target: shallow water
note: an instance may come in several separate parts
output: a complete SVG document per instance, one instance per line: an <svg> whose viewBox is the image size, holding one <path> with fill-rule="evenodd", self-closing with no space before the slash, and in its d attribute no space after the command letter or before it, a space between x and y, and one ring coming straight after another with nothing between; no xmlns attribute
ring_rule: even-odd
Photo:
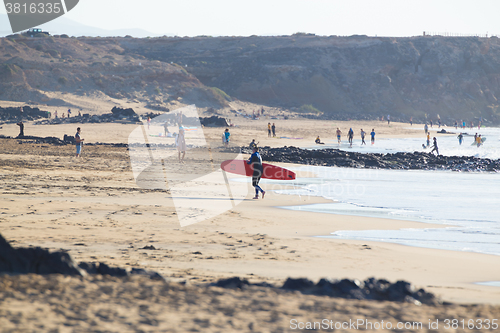
<svg viewBox="0 0 500 333"><path fill-rule="evenodd" d="M441 249L476 252L500 255L500 173L466 173L447 171L399 170L384 170L326 167L304 166L296 169L314 172L319 178L307 180L299 179L301 186L294 190L277 190L276 192L286 194L320 196L336 201L332 203L289 207L282 207L287 209L347 215L353 215L397 219L449 225L445 228L352 231L348 230L335 232L330 235L321 237L391 242L401 244Z"/></svg>
<svg viewBox="0 0 500 333"><path fill-rule="evenodd" d="M436 135L440 154L447 156L471 156L483 158L500 159L500 128L482 128L479 130L476 128L463 130L452 128L444 128L452 134L434 134L435 126L431 135L431 146L432 144L432 137ZM371 146L369 134L365 139L367 145L361 145L361 141L359 133L355 133L355 137L352 147L350 147L345 136L342 137L342 142L339 146L336 139L325 139L325 145L319 149L330 148L363 153L383 153L412 152L416 151L429 152L430 148L423 149L421 145L426 143L426 137L422 127L407 127L423 134L421 138L402 138L380 139L376 138L375 144ZM486 140L483 145L479 147L470 145L473 143L475 133L481 134ZM464 140L461 146L457 138L459 132L467 133L471 135L464 135ZM310 145L303 147L310 149L318 149L318 145Z"/></svg>

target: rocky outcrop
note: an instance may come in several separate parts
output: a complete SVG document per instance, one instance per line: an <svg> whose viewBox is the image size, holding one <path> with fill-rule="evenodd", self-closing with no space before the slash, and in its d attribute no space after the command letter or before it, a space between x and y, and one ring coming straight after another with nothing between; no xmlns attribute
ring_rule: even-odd
<svg viewBox="0 0 500 333"><path fill-rule="evenodd" d="M37 107L33 108L29 106L23 106L22 108L16 107L5 107L7 108L0 107L0 120L7 122L16 122L21 121L34 120L42 118L50 118L51 114L47 111L43 111L38 108Z"/></svg>
<svg viewBox="0 0 500 333"><path fill-rule="evenodd" d="M82 262L77 265L70 255L66 252L62 251L51 252L45 249L39 247L27 248L13 248L0 233L0 274L39 274L43 275L50 274L57 274L83 276L90 274L108 275L112 276L121 277L133 275L140 275L147 276L152 279L163 279L163 277L157 272L143 270L134 268L130 271L117 267L111 267L104 263L92 263Z"/></svg>
<svg viewBox="0 0 500 333"><path fill-rule="evenodd" d="M392 154L362 153L348 152L337 149L308 150L295 147L285 147L280 148L260 147L260 153L264 162L281 162L322 166L352 167L357 168L403 169L440 170L465 171L500 171L500 160L495 160L480 158L469 156L437 156L429 153L419 152L408 153L406 152L400 152ZM248 147L241 147L243 153L251 153Z"/></svg>
<svg viewBox="0 0 500 333"><path fill-rule="evenodd" d="M229 127L230 125L227 120L227 119L222 117L216 116L213 116L209 117L204 117L200 118L200 121L203 126L210 127Z"/></svg>
<svg viewBox="0 0 500 333"><path fill-rule="evenodd" d="M417 289L407 281L398 281L394 283L381 279L370 278L364 281L345 279L340 280L322 279L317 283L305 278L288 278L280 289L291 291L298 291L303 294L333 297L350 299L405 302L413 303L417 305L424 304L430 305L440 303L432 293L427 292L423 289ZM250 286L255 286L271 288L277 288L269 284L263 283L252 284L247 280L236 277L225 279L221 279L210 285L224 288L237 289L244 289Z"/></svg>
<svg viewBox="0 0 500 333"><path fill-rule="evenodd" d="M41 274L54 274L77 275L83 275L84 273L76 264L68 253L60 251L51 253L47 250L38 247L32 248L20 248L14 249L0 234L0 273L19 274L26 274L30 273Z"/></svg>

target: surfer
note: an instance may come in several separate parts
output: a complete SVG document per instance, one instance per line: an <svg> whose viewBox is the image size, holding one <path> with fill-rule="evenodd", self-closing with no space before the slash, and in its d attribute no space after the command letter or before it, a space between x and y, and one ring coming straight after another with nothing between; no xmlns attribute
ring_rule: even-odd
<svg viewBox="0 0 500 333"><path fill-rule="evenodd" d="M366 132L363 131L363 129L361 129L361 137L362 141L361 145L365 144L366 146L365 138Z"/></svg>
<svg viewBox="0 0 500 333"><path fill-rule="evenodd" d="M457 137L459 141L459 145L461 145L463 140L463 135L461 132Z"/></svg>
<svg viewBox="0 0 500 333"><path fill-rule="evenodd" d="M341 142L341 135L342 133L340 129L338 128L337 127L336 133L338 141L338 144L342 143Z"/></svg>
<svg viewBox="0 0 500 333"><path fill-rule="evenodd" d="M320 138L318 135L315 141L316 144L323 144L325 143L321 142Z"/></svg>
<svg viewBox="0 0 500 333"><path fill-rule="evenodd" d="M76 157L80 157L81 153L81 151L84 139L81 138L81 129L79 126L77 129L77 133L75 134L76 148Z"/></svg>
<svg viewBox="0 0 500 333"><path fill-rule="evenodd" d="M373 145L375 142L375 134L376 134L374 130L373 128L370 134L371 136L371 144Z"/></svg>
<svg viewBox="0 0 500 333"><path fill-rule="evenodd" d="M256 193L254 198L252 199L259 199L259 190L262 194L262 199L263 199L265 195L265 191L258 185L263 172L262 159L258 151L258 147L253 147L253 152L249 159L246 163L251 165L253 169L252 182L252 184L255 188Z"/></svg>
<svg viewBox="0 0 500 333"><path fill-rule="evenodd" d="M479 135L478 137L477 135L476 142L478 149L481 145L482 144L481 135Z"/></svg>
<svg viewBox="0 0 500 333"><path fill-rule="evenodd" d="M431 149L430 153L433 153L435 150L438 157L439 155L437 141L436 137L433 137L433 142L432 151Z"/></svg>

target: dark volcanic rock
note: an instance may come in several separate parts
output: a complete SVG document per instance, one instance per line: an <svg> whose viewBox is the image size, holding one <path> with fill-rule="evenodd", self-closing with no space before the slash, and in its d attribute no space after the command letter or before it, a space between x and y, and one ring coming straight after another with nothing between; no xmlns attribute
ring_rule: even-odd
<svg viewBox="0 0 500 333"><path fill-rule="evenodd" d="M322 279L316 284L307 279L296 279L288 278L281 289L299 291L305 294L318 295L354 299L383 300L414 303L433 304L438 303L435 297L432 293L428 293L422 289L416 290L409 282L403 281L398 281L395 283L391 283L386 280L378 280L374 278L369 278L363 282L356 280L343 279L339 281L333 281L326 279Z"/></svg>
<svg viewBox="0 0 500 333"><path fill-rule="evenodd" d="M82 271L75 263L68 253L59 251L50 253L49 251L38 247L34 248L19 248L15 249L11 247L9 243L0 235L0 273L19 274L26 274L30 273L41 274L52 274L83 275Z"/></svg>
<svg viewBox="0 0 500 333"><path fill-rule="evenodd" d="M83 276L87 274L96 274L120 277L132 275L144 275L154 279L164 279L159 273L140 269L134 269L130 272L122 268L116 267L111 267L104 263L90 263L82 262L77 265L68 253L62 251L52 252L38 247L34 248L19 248L15 249L0 235L0 274L4 273L11 274L27 274L31 273L38 274L58 274Z"/></svg>
<svg viewBox="0 0 500 333"><path fill-rule="evenodd" d="M250 284L247 279L241 279L238 277L233 277L231 278L219 280L215 283L211 285L224 288L228 288L235 289L233 288L241 289Z"/></svg>
<svg viewBox="0 0 500 333"><path fill-rule="evenodd" d="M310 150L284 146L280 148L260 147L260 153L264 161L269 162L281 162L322 166L331 166L364 168L407 169L440 170L465 171L500 171L500 160L485 159L467 156L437 156L429 153L421 152L415 152L411 153L403 152L388 154L346 152L336 149ZM251 153L249 148L243 146L240 150L244 153Z"/></svg>
<svg viewBox="0 0 500 333"><path fill-rule="evenodd" d="M47 111L43 111L38 108L33 108L29 106L22 106L22 110L18 107L10 107L4 108L0 107L0 119L9 122L17 122L23 120L34 120L42 118L50 118L51 113Z"/></svg>
<svg viewBox="0 0 500 333"><path fill-rule="evenodd" d="M212 127L229 127L229 124L226 118L221 117L217 116L212 116L210 117L200 118L200 121L203 126Z"/></svg>
<svg viewBox="0 0 500 333"><path fill-rule="evenodd" d="M352 299L381 300L401 302L407 302L417 304L437 304L438 301L434 295L422 289L416 290L409 282L403 281L398 281L394 283L381 279L370 278L364 281L346 279L338 280L322 279L317 283L305 278L288 278L280 289L291 291L298 291L304 294L334 297ZM251 284L245 279L241 279L237 277L226 279L222 279L209 285L219 287L232 289L236 288L241 289L251 286L256 286L277 289L276 287L266 283Z"/></svg>

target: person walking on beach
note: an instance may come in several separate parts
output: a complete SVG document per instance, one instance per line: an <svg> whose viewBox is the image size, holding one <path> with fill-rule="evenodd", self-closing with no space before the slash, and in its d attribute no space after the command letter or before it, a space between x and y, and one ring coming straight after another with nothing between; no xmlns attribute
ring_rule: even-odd
<svg viewBox="0 0 500 333"><path fill-rule="evenodd" d="M268 123L268 137L271 137L271 123Z"/></svg>
<svg viewBox="0 0 500 333"><path fill-rule="evenodd" d="M366 145L365 138L366 132L363 131L363 129L361 129L361 137L362 141L361 145L364 145L362 144Z"/></svg>
<svg viewBox="0 0 500 333"><path fill-rule="evenodd" d="M350 147L352 147L354 133L351 127L348 132L348 140L350 144Z"/></svg>
<svg viewBox="0 0 500 333"><path fill-rule="evenodd" d="M276 127L274 122L271 127L272 131L273 137L276 137Z"/></svg>
<svg viewBox="0 0 500 333"><path fill-rule="evenodd" d="M338 128L337 127L336 133L338 141L339 146L341 143L341 135L342 133L340 129Z"/></svg>
<svg viewBox="0 0 500 333"><path fill-rule="evenodd" d="M223 132L224 142L224 143L227 148L229 144L230 132L229 134L229 130L230 129L226 128L224 134Z"/></svg>
<svg viewBox="0 0 500 333"><path fill-rule="evenodd" d="M426 144L428 148L430 145L430 132L428 132L427 135Z"/></svg>
<svg viewBox="0 0 500 333"><path fill-rule="evenodd" d="M55 119L59 118L58 117L58 113L56 109L55 114Z"/></svg>
<svg viewBox="0 0 500 333"><path fill-rule="evenodd" d="M376 134L374 130L373 128L370 134L371 136L371 144L373 145L375 142L375 134Z"/></svg>
<svg viewBox="0 0 500 333"><path fill-rule="evenodd" d="M462 145L463 138L463 134L461 132L457 137L459 141L459 145Z"/></svg>
<svg viewBox="0 0 500 333"><path fill-rule="evenodd" d="M428 127L427 122L424 126L424 131L426 135L428 132Z"/></svg>
<svg viewBox="0 0 500 333"><path fill-rule="evenodd" d="M263 173L262 159L258 151L258 147L254 147L253 152L249 159L246 163L251 165L253 170L252 181L252 186L254 186L255 190L255 197L252 199L259 199L259 192L263 193L262 194L262 198L263 200L266 192L258 185Z"/></svg>
<svg viewBox="0 0 500 333"><path fill-rule="evenodd" d="M390 115L387 115L387 120L389 126L390 123Z"/></svg>
<svg viewBox="0 0 500 333"><path fill-rule="evenodd" d="M433 153L435 150L438 157L439 156L438 145L437 146L437 141L436 137L433 137L433 142L432 151L431 149L430 153Z"/></svg>
<svg viewBox="0 0 500 333"><path fill-rule="evenodd" d="M20 134L19 132L18 138L20 137L24 137L24 123L21 121L19 122L15 125L19 126Z"/></svg>
<svg viewBox="0 0 500 333"><path fill-rule="evenodd" d="M76 157L80 157L84 139L81 138L81 129L79 126L75 135L76 149Z"/></svg>
<svg viewBox="0 0 500 333"><path fill-rule="evenodd" d="M179 129L179 133L176 137L175 143L177 147L178 153L178 158L180 163L184 163L185 154L187 149L186 146L184 129L181 126Z"/></svg>
<svg viewBox="0 0 500 333"><path fill-rule="evenodd" d="M412 117L410 117L410 124L412 127L413 122Z"/></svg>

